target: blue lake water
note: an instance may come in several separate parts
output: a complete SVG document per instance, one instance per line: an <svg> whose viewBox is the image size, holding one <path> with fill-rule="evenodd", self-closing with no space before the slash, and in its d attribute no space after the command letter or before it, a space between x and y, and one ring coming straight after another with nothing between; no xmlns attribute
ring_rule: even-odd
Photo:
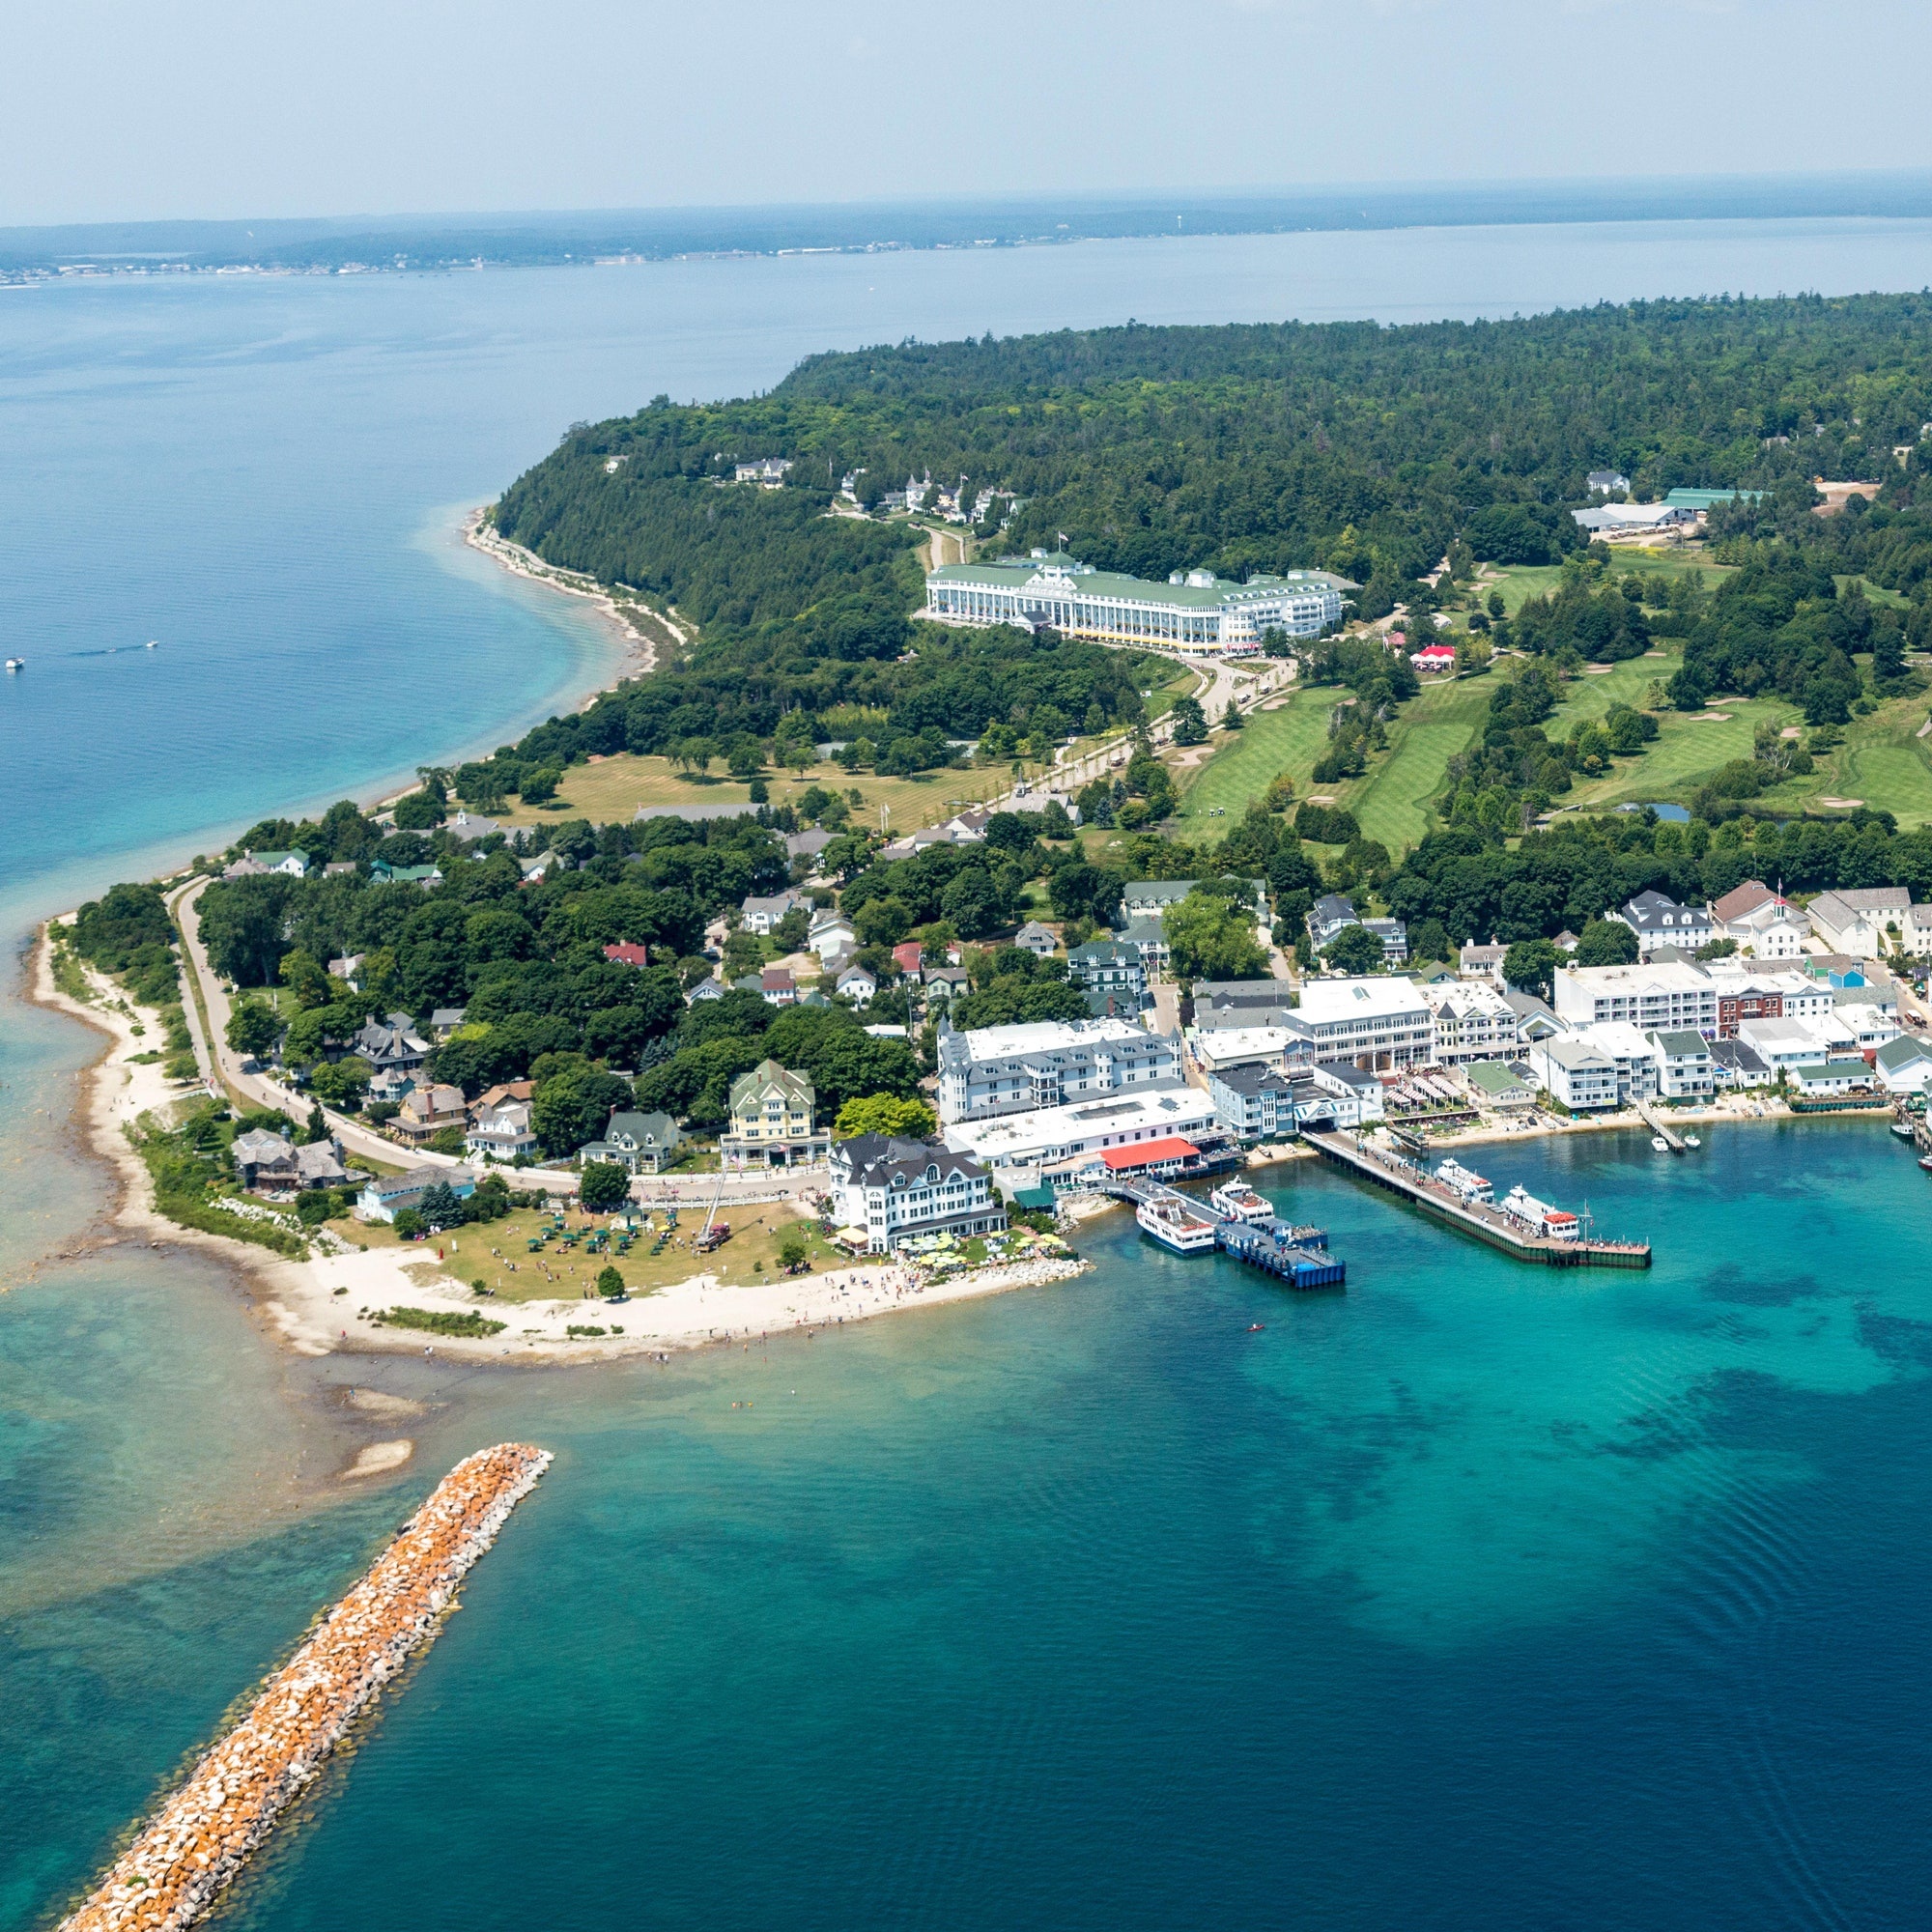
<svg viewBox="0 0 1932 1932"><path fill-rule="evenodd" d="M1484 1168L1659 1242L1651 1275L1563 1274L1514 1265L1307 1166L1279 1185L1296 1216L1326 1220L1352 1268L1347 1294L1293 1300L1224 1262L1172 1262L1113 1222L1090 1234L1097 1271L1071 1286L699 1361L559 1376L274 1353L222 1269L128 1247L59 1261L104 1197L68 1131L80 1031L10 1001L0 1012L0 1932L43 1923L178 1763L458 1454L512 1433L548 1442L559 1463L470 1583L465 1613L241 1891L231 1918L249 1924L935 1924L1889 1925L1922 1919L1932 1448L1922 1175L1868 1123L1715 1131L1700 1157L1659 1160L1641 1137L1495 1149ZM0 928L220 838L224 830L505 735L602 676L611 647L576 608L512 582L451 544L451 527L579 416L765 385L819 346L1124 320L1501 313L1634 293L1920 286L1932 277L1932 223L1697 224L1268 238L452 277L83 284L0 295L0 630L31 666L0 693ZM412 1471L374 1493L333 1490L349 1383L426 1402Z"/></svg>

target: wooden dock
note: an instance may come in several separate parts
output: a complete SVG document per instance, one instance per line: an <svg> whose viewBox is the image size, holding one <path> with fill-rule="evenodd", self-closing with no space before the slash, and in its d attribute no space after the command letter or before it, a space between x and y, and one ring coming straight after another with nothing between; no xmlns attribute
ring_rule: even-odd
<svg viewBox="0 0 1932 1932"><path fill-rule="evenodd" d="M1655 1108L1645 1101L1637 1101L1636 1111L1655 1135L1663 1139L1669 1151L1674 1154L1683 1154L1686 1151L1685 1141L1662 1119Z"/></svg>
<svg viewBox="0 0 1932 1932"><path fill-rule="evenodd" d="M1517 1258L1551 1266L1648 1268L1653 1263L1650 1243L1587 1239L1562 1240L1534 1233L1492 1206L1466 1201L1417 1166L1373 1149L1351 1134L1304 1130L1301 1137L1324 1156L1361 1178L1396 1193L1442 1222Z"/></svg>

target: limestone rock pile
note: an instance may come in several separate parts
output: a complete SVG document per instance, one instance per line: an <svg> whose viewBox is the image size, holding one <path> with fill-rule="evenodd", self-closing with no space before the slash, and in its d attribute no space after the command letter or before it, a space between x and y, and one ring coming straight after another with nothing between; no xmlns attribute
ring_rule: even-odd
<svg viewBox="0 0 1932 1932"><path fill-rule="evenodd" d="M463 1576L491 1544L517 1502L533 1488L553 1457L528 1444L502 1444L469 1457L449 1472L358 1583L327 1614L283 1668L270 1678L246 1715L213 1747L78 1909L64 1921L60 1932L175 1932L202 1915L271 1828L276 1815L316 1774L361 1710L417 1648L434 1639Z"/></svg>

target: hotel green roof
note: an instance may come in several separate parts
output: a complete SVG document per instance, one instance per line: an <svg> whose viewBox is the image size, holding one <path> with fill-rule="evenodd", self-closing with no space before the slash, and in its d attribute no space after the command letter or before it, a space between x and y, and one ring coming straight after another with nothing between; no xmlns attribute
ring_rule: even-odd
<svg viewBox="0 0 1932 1932"><path fill-rule="evenodd" d="M1015 589L1031 582L1050 565L1068 573L1065 588L1077 597L1215 611L1231 599L1277 594L1283 587L1348 590L1357 587L1348 580L1321 572L1291 572L1281 576L1256 576L1244 583L1222 580L1206 585L1158 582L1087 568L1062 553L1043 557L1001 560L990 563L943 566L927 574L927 583L957 584Z"/></svg>

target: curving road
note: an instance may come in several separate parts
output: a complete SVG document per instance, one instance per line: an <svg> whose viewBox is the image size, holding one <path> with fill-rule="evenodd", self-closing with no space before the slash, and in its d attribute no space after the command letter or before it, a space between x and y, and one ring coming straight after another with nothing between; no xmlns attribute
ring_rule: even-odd
<svg viewBox="0 0 1932 1932"><path fill-rule="evenodd" d="M196 879L170 897L169 903L182 936L184 958L200 990L200 1003L190 996L183 1006L201 1069L214 1084L249 1105L282 1111L298 1124L314 1102L267 1074L243 1072L242 1059L226 1045L225 1035L233 1002L211 966L199 933L198 900L209 880ZM465 1165L460 1159L425 1150L405 1148L327 1108L324 1116L347 1156L352 1153L390 1167ZM204 1029L202 1006L206 1008L207 1025Z"/></svg>

